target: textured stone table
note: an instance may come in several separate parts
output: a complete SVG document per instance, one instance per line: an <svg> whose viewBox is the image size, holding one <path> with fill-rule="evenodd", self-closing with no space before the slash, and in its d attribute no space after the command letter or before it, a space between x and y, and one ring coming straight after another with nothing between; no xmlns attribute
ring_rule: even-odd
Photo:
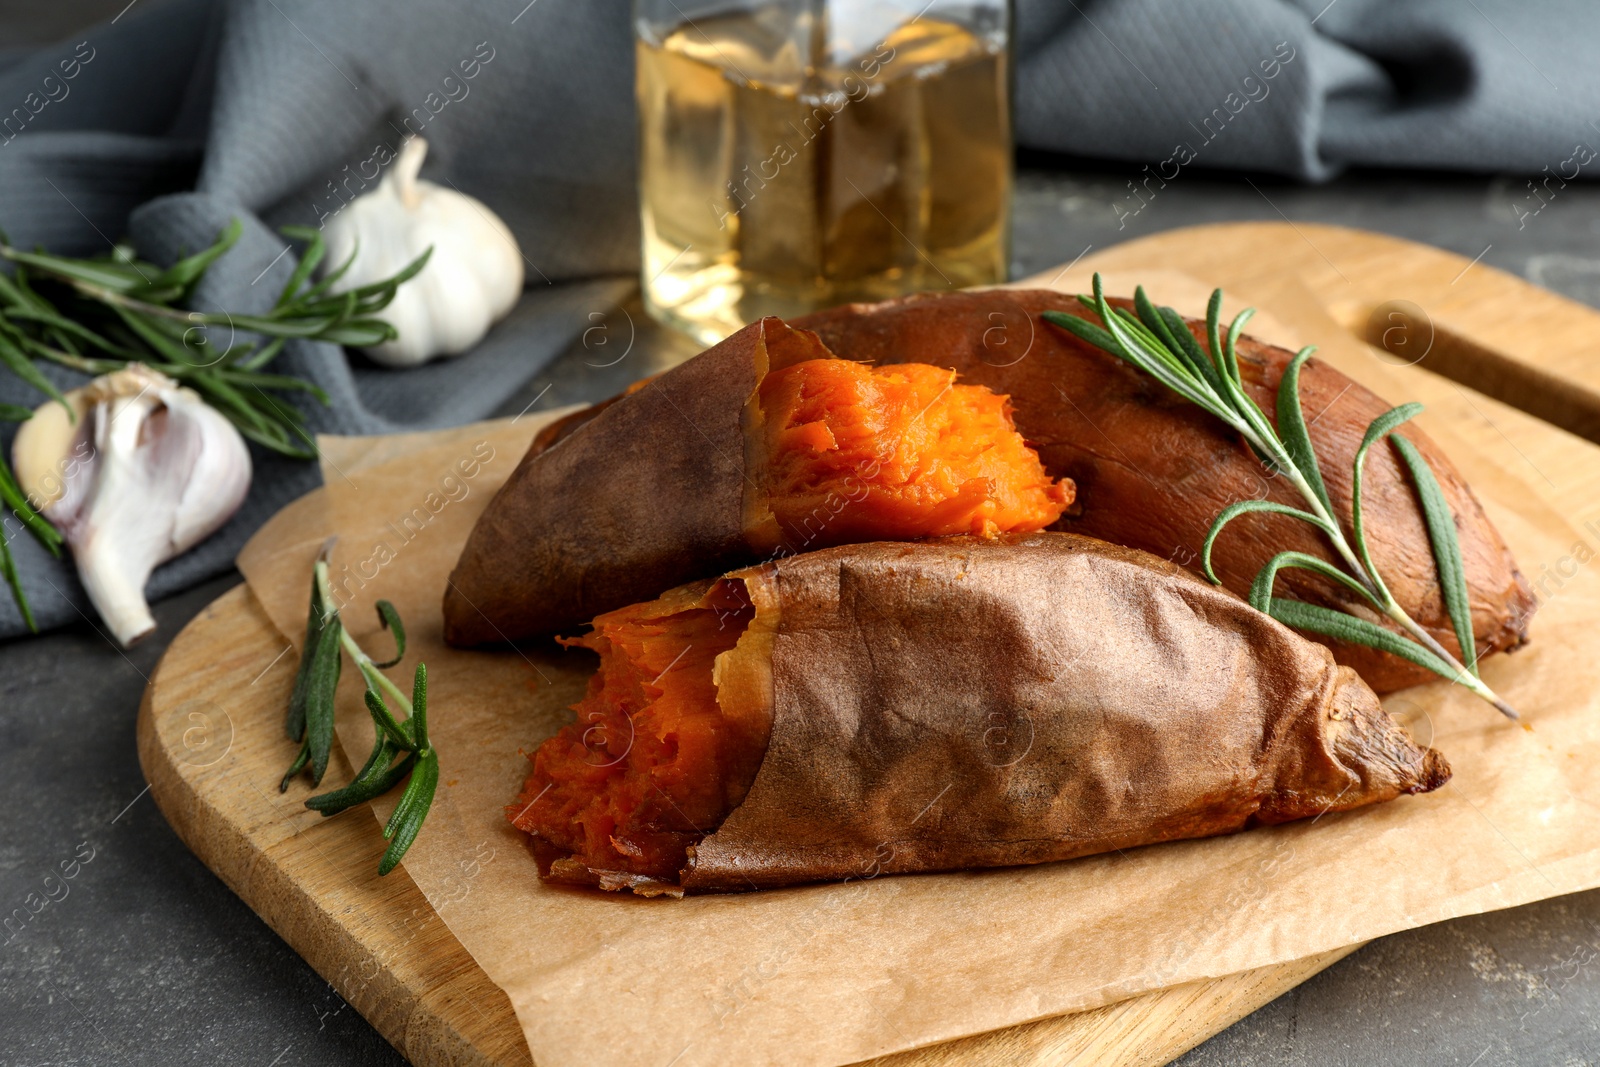
<svg viewBox="0 0 1600 1067"><path fill-rule="evenodd" d="M158 606L159 636L124 656L89 624L0 649L0 914L9 914L64 861L80 863L66 893L15 931L0 931L0 1067L31 1065L394 1064L401 1060L363 1020L182 846L144 792L132 736L141 687L165 644L199 609L238 579L218 580ZM1185 1067L1295 1065L1425 1065L1565 1067L1600 1063L1600 893L1589 893L1389 937L1359 952L1188 1054ZM1161 228L1232 219L1287 219L1358 225L1432 243L1526 276L1578 299L1600 304L1600 193L1572 185L1519 227L1520 181L1440 176L1357 176L1319 189L1186 173L1138 210L1126 184L1138 168L1087 168L1062 161L1028 157L1018 186L1015 273L1025 274ZM633 307L596 310L596 327L504 409L508 413L599 398L693 350L651 326Z"/></svg>

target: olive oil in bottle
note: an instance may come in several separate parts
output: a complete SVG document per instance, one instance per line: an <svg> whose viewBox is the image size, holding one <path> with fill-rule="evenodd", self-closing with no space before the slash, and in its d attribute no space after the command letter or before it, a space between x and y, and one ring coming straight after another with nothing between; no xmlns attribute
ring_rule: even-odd
<svg viewBox="0 0 1600 1067"><path fill-rule="evenodd" d="M932 13L896 12L885 22L883 5L863 5L864 16L841 26L837 5L776 3L693 18L659 35L641 18L637 51L645 302L654 315L710 343L765 315L791 316L838 303L1004 281L1006 271L1011 183L1010 79L1004 6L964 25Z"/></svg>

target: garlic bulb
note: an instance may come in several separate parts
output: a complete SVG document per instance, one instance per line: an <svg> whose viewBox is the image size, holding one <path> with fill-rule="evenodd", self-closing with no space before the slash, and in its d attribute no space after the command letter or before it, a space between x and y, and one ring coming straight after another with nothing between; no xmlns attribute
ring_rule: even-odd
<svg viewBox="0 0 1600 1067"><path fill-rule="evenodd" d="M155 566L182 553L216 531L241 506L251 482L251 463L247 447L235 427L191 390L137 362L67 394L78 417L74 426L58 403L47 403L20 427L13 446L13 467L26 495L64 535L87 593L119 644L128 647L156 628L143 591Z"/></svg>
<svg viewBox="0 0 1600 1067"><path fill-rule="evenodd" d="M421 273L400 287L393 301L378 315L397 329L399 338L366 350L375 361L391 366L412 366L440 355L459 355L483 338L492 323L505 316L518 301L524 278L522 254L509 228L480 201L417 177L428 147L421 137L409 139L376 189L356 198L323 225L329 251L323 262L325 271L341 265L358 251L349 270L330 291L336 294L390 277L432 246L432 255Z"/></svg>

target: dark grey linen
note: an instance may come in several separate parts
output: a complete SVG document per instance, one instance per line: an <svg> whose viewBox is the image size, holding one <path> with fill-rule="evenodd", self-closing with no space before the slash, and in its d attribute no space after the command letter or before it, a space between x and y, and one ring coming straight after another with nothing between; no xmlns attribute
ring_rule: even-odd
<svg viewBox="0 0 1600 1067"><path fill-rule="evenodd" d="M157 262L210 242L231 217L246 223L240 244L213 267L197 297L198 306L252 312L268 306L294 266L277 226L318 223L371 181L374 159L417 131L431 142L424 176L482 198L512 226L527 256L527 290L519 308L467 357L406 371L381 370L328 344L290 343L274 369L316 380L332 397L327 409L302 404L318 432L376 433L450 425L487 416L626 292L637 263L630 14L628 0L345 0L336 4L298 0L139 0L117 20L66 42L24 52L0 50L0 224L16 244L93 255L124 235ZM1600 68L1583 53L1600 38L1600 5L1572 0L1531 5L1510 0L1018 0L1017 139L1031 147L1129 161L1129 178L1171 180L1187 166L1246 168L1320 181L1353 164L1573 173L1576 147L1600 141ZM256 452L257 476L246 507L212 540L158 570L150 592L160 597L227 568L240 545L276 509L318 483L317 467ZM68 563L52 561L10 522L6 528L41 626L57 626L89 610ZM0 372L0 400L33 404L38 396ZM0 595L0 638L24 632L14 606Z"/></svg>
<svg viewBox="0 0 1600 1067"><path fill-rule="evenodd" d="M1173 0L1020 0L1019 13L1018 138L1024 145L1153 165L1171 158L1180 143L1194 149L1196 166L1242 168L1322 181L1353 165L1443 168L1490 172L1560 173L1578 145L1600 147L1600 64L1592 56L1600 37L1600 4L1576 0ZM1294 54L1269 81L1261 69L1282 42ZM1596 170L1567 163L1565 177Z"/></svg>

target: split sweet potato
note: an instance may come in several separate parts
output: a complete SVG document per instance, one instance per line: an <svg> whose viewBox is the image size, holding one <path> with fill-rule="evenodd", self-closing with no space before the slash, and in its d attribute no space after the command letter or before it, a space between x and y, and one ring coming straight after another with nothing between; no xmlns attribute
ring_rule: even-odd
<svg viewBox="0 0 1600 1067"><path fill-rule="evenodd" d="M951 370L908 363L882 369L835 359L812 334L767 318L621 398L546 428L480 518L451 577L444 602L445 638L457 645L492 643L572 630L600 613L656 596L664 589L763 558L854 541L1039 530L1055 522L1072 502L1072 483L1051 478L1014 428L1007 399L985 388L961 383Z"/></svg>
<svg viewBox="0 0 1600 1067"><path fill-rule="evenodd" d="M601 666L574 722L538 748L523 793L507 811L514 824L532 835L542 876L551 881L657 893L740 890L886 874L1039 863L1321 815L1435 789L1450 776L1441 754L1415 745L1362 681L1328 652L1176 566L1143 553L1072 534L1041 534L843 546L795 556L673 590L657 600L602 615L580 643L601 652Z"/></svg>

